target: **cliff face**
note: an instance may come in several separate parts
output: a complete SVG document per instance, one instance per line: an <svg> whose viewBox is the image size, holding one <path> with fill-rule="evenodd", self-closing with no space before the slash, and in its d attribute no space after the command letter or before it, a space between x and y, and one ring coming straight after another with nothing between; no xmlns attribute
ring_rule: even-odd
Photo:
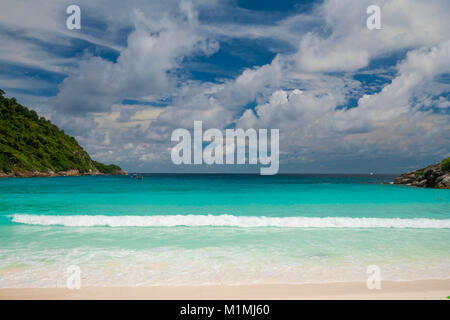
<svg viewBox="0 0 450 320"><path fill-rule="evenodd" d="M446 158L441 163L429 166L425 168L415 171L403 174L398 177L394 180L394 184L402 184L420 187L435 188L445 188L450 189L450 158Z"/></svg>
<svg viewBox="0 0 450 320"><path fill-rule="evenodd" d="M126 174L121 168L115 165L106 165L92 160L88 154L78 143L76 139L66 134L46 119L38 116L36 112L20 105L14 98L9 99L3 96L4 92L0 89L0 177L20 177L82 175L113 174Z"/></svg>

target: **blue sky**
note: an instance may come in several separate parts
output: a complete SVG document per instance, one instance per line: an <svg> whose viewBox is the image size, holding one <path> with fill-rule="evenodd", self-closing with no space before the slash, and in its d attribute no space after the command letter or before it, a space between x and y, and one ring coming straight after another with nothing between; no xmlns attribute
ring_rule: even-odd
<svg viewBox="0 0 450 320"><path fill-rule="evenodd" d="M448 16L450 5L447 1L417 1L413 0L377 1L336 0L332 1L210 1L203 0L135 1L25 1L3 0L0 5L0 88L23 104L36 110L75 137L96 160L118 164L132 172L258 172L251 166L231 167L176 167L170 163L170 133L177 128L192 128L194 120L202 120L206 128L278 128L280 132L280 172L345 173L394 173L414 169L449 156L450 28ZM66 7L75 3L81 7L81 30L66 29ZM366 7L376 3L381 9L382 30L368 30Z"/></svg>

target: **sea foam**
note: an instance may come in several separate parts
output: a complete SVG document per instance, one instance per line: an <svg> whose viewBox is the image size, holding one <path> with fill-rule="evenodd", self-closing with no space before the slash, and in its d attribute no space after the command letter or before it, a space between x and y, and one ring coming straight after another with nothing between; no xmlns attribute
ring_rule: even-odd
<svg viewBox="0 0 450 320"><path fill-rule="evenodd" d="M339 217L268 217L244 216L222 215L183 215L127 216L83 215L62 216L48 215L15 214L11 216L13 222L18 223L34 225L58 225L72 227L89 227L98 226L121 227L167 227L182 226L199 227L203 226L238 227L246 228L255 227L303 228L396 228L445 229L450 228L450 219L438 219L416 218L411 219L389 218L361 218Z"/></svg>

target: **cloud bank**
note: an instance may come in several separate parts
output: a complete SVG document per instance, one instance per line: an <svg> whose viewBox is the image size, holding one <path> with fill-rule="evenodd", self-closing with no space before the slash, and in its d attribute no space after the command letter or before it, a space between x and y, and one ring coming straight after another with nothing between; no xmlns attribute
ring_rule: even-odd
<svg viewBox="0 0 450 320"><path fill-rule="evenodd" d="M2 1L0 8L0 38L4 44L0 50L0 62L6 70L0 77L0 83L9 94L17 96L20 102L30 104L76 137L94 157L102 161L119 163L130 171L160 171L169 172L183 170L170 164L171 132L177 128L192 129L194 120L202 120L204 127L223 129L231 127L280 129L280 172L397 172L411 169L449 156L450 134L449 116L450 68L450 24L447 14L450 10L449 1L380 1L382 30L368 30L366 9L372 1L329 0L304 7L276 12L259 11L242 8L231 2L191 1L151 2L135 1L125 4L119 1L97 2L80 1L79 5L85 17L81 30L74 32L64 29L66 2L34 2L25 7L17 5L18 1ZM194 170L213 170L203 167ZM219 171L232 169L219 167Z"/></svg>

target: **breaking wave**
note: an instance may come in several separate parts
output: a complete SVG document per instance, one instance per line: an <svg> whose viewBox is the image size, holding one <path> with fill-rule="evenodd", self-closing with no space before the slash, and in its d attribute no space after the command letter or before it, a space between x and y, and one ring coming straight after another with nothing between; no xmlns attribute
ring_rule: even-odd
<svg viewBox="0 0 450 320"><path fill-rule="evenodd" d="M86 215L60 216L20 214L16 214L11 216L13 222L17 223L33 225L42 225L46 226L57 225L71 227L90 227L97 226L120 227L166 227L183 226L198 227L202 226L239 227L245 228L258 227L303 228L403 228L434 229L445 229L450 228L450 219L437 219L417 218L411 219L389 218L361 218L339 217L267 217L245 216L221 215L186 215L124 216Z"/></svg>

